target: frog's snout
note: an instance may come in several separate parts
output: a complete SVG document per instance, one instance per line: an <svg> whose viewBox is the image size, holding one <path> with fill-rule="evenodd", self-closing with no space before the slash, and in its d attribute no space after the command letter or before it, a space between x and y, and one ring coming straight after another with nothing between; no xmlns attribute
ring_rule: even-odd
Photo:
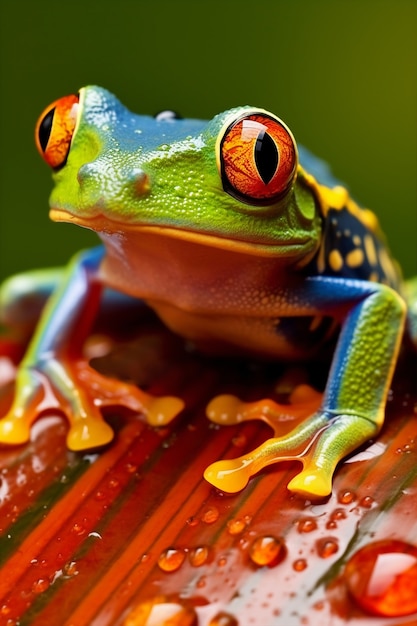
<svg viewBox="0 0 417 626"><path fill-rule="evenodd" d="M116 198L123 196L127 193L136 197L142 197L149 193L151 188L151 180L149 174L140 167L127 165L123 169L122 176L118 172L108 168L107 163L99 158L94 161L84 164L78 169L77 176L77 180L80 187L83 191L92 193L89 201L94 202L93 197L95 193L98 196L97 189L106 189L107 193L107 200L111 197Z"/></svg>

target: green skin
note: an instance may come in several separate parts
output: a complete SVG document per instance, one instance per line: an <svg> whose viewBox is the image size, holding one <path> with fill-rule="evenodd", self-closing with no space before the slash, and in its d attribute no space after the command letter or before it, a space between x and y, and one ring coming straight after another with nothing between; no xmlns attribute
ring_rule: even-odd
<svg viewBox="0 0 417 626"><path fill-rule="evenodd" d="M182 401L174 398L151 398L132 386L108 380L98 375L81 357L82 346L96 315L102 290L107 287L145 301L173 331L194 342L199 348L222 354L238 353L291 362L314 358L330 338L325 335L303 344L295 340L287 321L326 315L342 326L321 408L286 437L272 438L245 457L208 468L205 477L221 489L233 491L243 488L250 476L268 464L293 458L304 465L288 488L307 497L322 497L331 493L333 472L341 459L377 433L383 422L386 399L403 332L407 307L393 263L385 256L385 275L378 263L382 282L369 281L358 271L354 276L328 264L317 261L324 246L330 199L336 198L301 168L286 193L270 205L259 206L240 201L223 188L218 143L230 121L253 110L247 107L227 111L207 123L195 120L161 122L129 113L110 93L95 86L81 90L77 124L65 165L54 174L55 185L50 197L52 220L67 221L96 230L105 247L77 255L65 270L41 271L7 280L0 292L0 312L4 324L26 335L41 312L41 319L18 370L15 401L8 414L0 422L0 441L11 444L28 440L31 422L46 409L58 408L69 418L68 446L76 450L106 444L114 434L101 417L100 407L118 403L143 412L153 424L163 415L166 421L181 411ZM360 217L349 198L347 205L333 208L347 216L364 231L370 223ZM410 328L415 328L415 306L409 306ZM369 226L369 232L380 247L378 228ZM210 403L210 412L215 415L223 401ZM229 473L237 477L232 486L224 477ZM415 301L415 286L410 288L409 302ZM111 295L103 304L111 306L115 302Z"/></svg>

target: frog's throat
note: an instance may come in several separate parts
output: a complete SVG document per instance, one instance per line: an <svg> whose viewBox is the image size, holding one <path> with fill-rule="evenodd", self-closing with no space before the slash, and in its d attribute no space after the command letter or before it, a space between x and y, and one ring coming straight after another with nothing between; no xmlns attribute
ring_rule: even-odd
<svg viewBox="0 0 417 626"><path fill-rule="evenodd" d="M96 231L104 241L111 235L127 236L136 233L147 234L178 239L200 245L224 250L233 251L256 256L273 257L278 257L294 260L303 259L303 263L311 258L317 250L317 243L315 238L307 236L294 238L290 241L282 240L257 241L243 238L239 239L216 235L169 226L123 223L111 220L101 215L97 215L87 218L74 215L62 209L50 208L50 218L54 221L72 223Z"/></svg>

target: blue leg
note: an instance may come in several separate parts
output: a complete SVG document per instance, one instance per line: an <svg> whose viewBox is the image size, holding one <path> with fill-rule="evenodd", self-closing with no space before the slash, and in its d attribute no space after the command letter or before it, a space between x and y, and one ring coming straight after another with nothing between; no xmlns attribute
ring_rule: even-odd
<svg viewBox="0 0 417 626"><path fill-rule="evenodd" d="M0 441L7 443L22 443L29 438L30 425L44 411L54 409L65 414L71 424L67 440L69 448L77 450L103 445L112 439L113 433L109 425L102 419L100 408L107 405L120 405L145 414L149 422L158 424L173 418L182 409L182 402L175 398L154 398L134 386L102 376L88 364L82 355L82 347L98 311L102 289L99 277L99 268L105 250L100 247L80 254L74 258L62 278L58 287L45 306L40 322L18 371L14 403L9 412L0 422Z"/></svg>
<svg viewBox="0 0 417 626"><path fill-rule="evenodd" d="M288 489L309 497L323 497L331 493L333 472L341 459L378 433L383 421L386 400L402 336L405 316L405 304L401 297L391 289L382 285L358 281L344 281L323 277L307 279L302 289L286 293L285 298L290 311L292 302L296 302L298 315L330 314L342 322L342 328L333 360L321 408L313 415L284 437L272 438L245 456L228 461L220 461L210 466L204 474L207 480L224 491L237 491L243 488L251 476L267 465L286 460L297 460L303 464L303 469L288 485Z"/></svg>

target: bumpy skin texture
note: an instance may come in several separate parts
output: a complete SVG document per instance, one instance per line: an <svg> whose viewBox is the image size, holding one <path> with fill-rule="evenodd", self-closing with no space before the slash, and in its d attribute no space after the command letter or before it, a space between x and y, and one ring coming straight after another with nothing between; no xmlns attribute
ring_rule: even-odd
<svg viewBox="0 0 417 626"><path fill-rule="evenodd" d="M387 394L402 337L407 308L398 269L388 254L374 214L359 207L331 176L325 165L300 147L298 164L296 144L289 130L274 116L260 109L242 107L220 114L210 121L151 118L131 114L112 94L98 87L86 87L78 97L60 100L39 120L40 152L55 169L50 203L52 220L73 222L96 231L104 245L76 256L66 269L9 279L0 291L0 305L3 323L27 335L41 309L41 317L17 374L15 401L7 416L0 420L0 440L8 444L26 442L32 421L47 409L63 410L70 423L68 446L75 450L106 444L113 436L109 425L102 420L100 407L118 404L142 413L154 425L168 422L183 408L180 398L154 398L131 385L102 377L82 358L82 348L101 301L104 308L117 305L116 291L141 300L153 308L166 325L204 350L222 354L241 354L291 362L313 358L338 336L324 397L309 404L310 417L284 437L276 435L242 458L215 463L206 470L205 478L224 491L241 490L253 474L269 464L290 459L301 461L303 468L288 485L291 490L313 498L329 495L337 462L377 433L383 421ZM233 423L256 416L271 420L283 408L267 400L248 406L231 396L214 398L207 410L209 418L220 423ZM415 329L415 307L409 306L410 329ZM409 289L409 300L415 299L415 289Z"/></svg>

